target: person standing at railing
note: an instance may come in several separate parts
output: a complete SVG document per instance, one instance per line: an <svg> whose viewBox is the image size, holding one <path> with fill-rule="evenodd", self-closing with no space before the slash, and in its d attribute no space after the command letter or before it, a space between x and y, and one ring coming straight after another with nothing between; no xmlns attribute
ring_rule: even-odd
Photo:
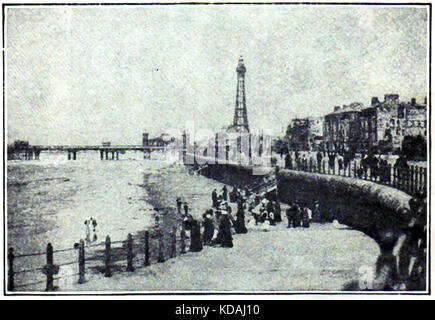
<svg viewBox="0 0 435 320"><path fill-rule="evenodd" d="M343 161L344 171L346 172L349 166L351 161L351 157L350 152L345 152L343 159Z"/></svg>
<svg viewBox="0 0 435 320"><path fill-rule="evenodd" d="M342 155L338 153L337 156L338 172L339 176L340 175L343 169L343 157Z"/></svg>
<svg viewBox="0 0 435 320"><path fill-rule="evenodd" d="M318 172L321 172L321 168L323 156L321 151L319 151L321 150L317 151L316 157L317 163Z"/></svg>
<svg viewBox="0 0 435 320"><path fill-rule="evenodd" d="M335 160L336 156L334 152L328 152L328 173L335 172Z"/></svg>
<svg viewBox="0 0 435 320"><path fill-rule="evenodd" d="M293 170L292 169L292 160L290 152L288 153L287 154L285 158L285 169Z"/></svg>
<svg viewBox="0 0 435 320"><path fill-rule="evenodd" d="M394 165L394 166L396 169L398 178L398 182L399 188L405 187L404 186L405 182L408 176L409 165L408 164L406 159L404 155L400 155L398 159L396 161Z"/></svg>
<svg viewBox="0 0 435 320"><path fill-rule="evenodd" d="M386 161L385 156L381 155L379 161L379 170L380 182L389 184L388 183L390 182L390 172L387 160Z"/></svg>
<svg viewBox="0 0 435 320"><path fill-rule="evenodd" d="M181 213L182 199L179 197L178 196L176 200L177 210L178 214L181 215Z"/></svg>

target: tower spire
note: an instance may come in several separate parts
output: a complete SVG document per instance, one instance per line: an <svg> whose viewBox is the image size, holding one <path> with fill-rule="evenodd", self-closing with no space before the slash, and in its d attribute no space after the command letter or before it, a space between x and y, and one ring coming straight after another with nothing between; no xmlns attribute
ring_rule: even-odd
<svg viewBox="0 0 435 320"><path fill-rule="evenodd" d="M235 108L234 121L233 126L237 132L249 132L249 127L248 123L246 103L245 86L245 78L246 68L242 57L240 57L236 70L237 74L237 90Z"/></svg>

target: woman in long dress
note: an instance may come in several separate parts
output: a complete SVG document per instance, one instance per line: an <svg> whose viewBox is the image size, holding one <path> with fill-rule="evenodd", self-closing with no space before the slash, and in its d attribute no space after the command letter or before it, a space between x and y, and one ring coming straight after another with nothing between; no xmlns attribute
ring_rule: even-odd
<svg viewBox="0 0 435 320"><path fill-rule="evenodd" d="M243 234L243 233L247 233L248 231L245 225L245 219L244 208L244 204L242 200L239 200L238 203L238 207L236 216L235 229L236 233Z"/></svg>
<svg viewBox="0 0 435 320"><path fill-rule="evenodd" d="M223 211L221 216L219 225L219 229L216 241L216 243L221 245L223 247L233 247L232 237L231 230L231 221L227 212Z"/></svg>
<svg viewBox="0 0 435 320"><path fill-rule="evenodd" d="M213 239L215 227L214 226L213 218L212 216L213 212L211 209L211 214L208 209L208 211L204 214L204 218L203 223L204 229L202 237L203 245L207 245L211 244L212 239Z"/></svg>

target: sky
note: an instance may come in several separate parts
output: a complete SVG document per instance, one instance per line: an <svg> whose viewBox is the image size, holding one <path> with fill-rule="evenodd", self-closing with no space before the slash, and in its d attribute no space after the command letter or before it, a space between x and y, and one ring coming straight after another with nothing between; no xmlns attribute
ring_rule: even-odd
<svg viewBox="0 0 435 320"><path fill-rule="evenodd" d="M236 68L239 57L243 56L246 68L246 98L250 129L268 129L281 136L293 117L321 116L332 111L334 106L359 101L369 106L372 95L383 99L386 93L398 93L404 102L415 96L421 102L427 94L428 14L425 6L367 6L235 5L155 6L76 6L6 7L6 97L8 142L18 139L28 140L32 144L52 145L69 144L99 144L103 141L110 141L114 144L141 144L143 131L154 137L170 129L184 130L186 121L194 121L195 128L208 129L215 132L233 123L237 79Z"/></svg>

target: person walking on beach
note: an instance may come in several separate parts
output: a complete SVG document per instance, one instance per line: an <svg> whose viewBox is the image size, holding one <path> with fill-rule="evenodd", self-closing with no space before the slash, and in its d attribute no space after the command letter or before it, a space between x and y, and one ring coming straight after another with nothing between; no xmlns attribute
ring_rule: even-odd
<svg viewBox="0 0 435 320"><path fill-rule="evenodd" d="M88 244L89 243L91 238L90 233L91 233L90 224L89 220L86 219L84 222L85 228L85 240Z"/></svg>
<svg viewBox="0 0 435 320"><path fill-rule="evenodd" d="M302 211L299 205L300 204L294 203L291 210L292 216L292 227L295 228L299 227L301 226L302 218Z"/></svg>

